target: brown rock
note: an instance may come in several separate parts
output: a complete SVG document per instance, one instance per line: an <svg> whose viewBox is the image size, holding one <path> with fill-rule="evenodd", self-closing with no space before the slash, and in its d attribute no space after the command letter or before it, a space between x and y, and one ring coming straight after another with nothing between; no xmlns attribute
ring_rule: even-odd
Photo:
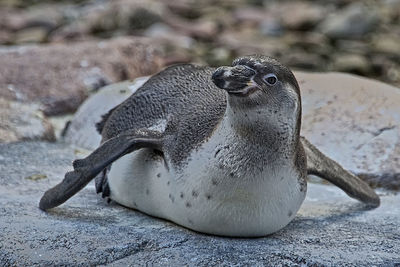
<svg viewBox="0 0 400 267"><path fill-rule="evenodd" d="M214 38L218 30L218 26L214 21L208 20L201 20L191 21L177 17L171 16L166 16L164 19L165 23L171 27L184 34L188 35L192 37L204 39L210 39Z"/></svg>
<svg viewBox="0 0 400 267"><path fill-rule="evenodd" d="M52 125L48 121L40 110L38 104L28 104L11 101L0 98L0 143L15 142L25 140L41 140L54 141L55 137Z"/></svg>
<svg viewBox="0 0 400 267"><path fill-rule="evenodd" d="M260 32L256 29L247 28L240 31L230 31L228 30L220 34L217 41L218 45L229 49L234 51L238 55L244 55L255 54L257 53L277 57L282 54L289 49L288 45L279 38L265 38L258 33Z"/></svg>
<svg viewBox="0 0 400 267"><path fill-rule="evenodd" d="M400 169L400 89L376 81L347 74L337 73L326 73L316 74L296 72L296 76L299 82L302 91L303 113L302 134L306 137L322 151L337 161L346 168L368 180L374 184L389 187L391 183L399 185Z"/></svg>
<svg viewBox="0 0 400 267"><path fill-rule="evenodd" d="M162 13L164 9L164 5L156 1L148 1L144 2L140 0L117 0L113 1L107 1L99 5L94 5L94 7L88 10L88 13L83 15L80 19L85 23L92 33L99 34L106 32L113 35L113 31L120 31L124 33L128 33L143 30L155 23L160 21Z"/></svg>
<svg viewBox="0 0 400 267"><path fill-rule="evenodd" d="M40 43L46 41L48 33L48 30L43 27L28 27L30 28L25 28L17 32L14 38L14 43L18 44L25 43Z"/></svg>
<svg viewBox="0 0 400 267"><path fill-rule="evenodd" d="M291 2L280 3L277 7L277 13L279 13L283 25L287 28L293 30L308 30L314 26L324 18L327 12L326 8L318 5L307 2L299 1L295 1Z"/></svg>
<svg viewBox="0 0 400 267"><path fill-rule="evenodd" d="M394 58L400 59L400 37L393 34L387 34L385 35L381 34L383 35L378 35L374 36L372 44L372 50L376 53L387 55Z"/></svg>
<svg viewBox="0 0 400 267"><path fill-rule="evenodd" d="M5 89L0 91L0 97L23 102L37 101L42 104L43 111L47 115L57 115L74 111L88 95L88 90L94 90L106 84L150 74L159 70L163 63L160 55L148 39L136 38L119 38L108 41L96 42L85 42L69 44L57 44L42 46L20 47L0 50L0 60L2 64L0 72L0 87Z"/></svg>
<svg viewBox="0 0 400 267"><path fill-rule="evenodd" d="M266 10L258 8L246 7L247 8L242 7L240 8L239 8L233 13L233 17L236 23L246 23L250 24L257 25L261 24L268 16L270 14L267 14Z"/></svg>

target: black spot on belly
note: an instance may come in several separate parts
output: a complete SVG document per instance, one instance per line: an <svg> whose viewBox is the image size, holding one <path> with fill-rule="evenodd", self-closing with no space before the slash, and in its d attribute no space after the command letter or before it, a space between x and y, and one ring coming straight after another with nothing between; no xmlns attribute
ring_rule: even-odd
<svg viewBox="0 0 400 267"><path fill-rule="evenodd" d="M133 204L134 207L137 207L137 203L135 201Z"/></svg>
<svg viewBox="0 0 400 267"><path fill-rule="evenodd" d="M190 208L192 206L190 202L186 202L185 206L188 208Z"/></svg>
<svg viewBox="0 0 400 267"><path fill-rule="evenodd" d="M289 210L288 215L288 217L291 217L293 214L293 212Z"/></svg>
<svg viewBox="0 0 400 267"><path fill-rule="evenodd" d="M198 191L197 193L194 189L192 192L192 196L196 198L198 195Z"/></svg>
<svg viewBox="0 0 400 267"><path fill-rule="evenodd" d="M175 197L170 194L169 195L169 199L170 199L172 203L174 203Z"/></svg>
<svg viewBox="0 0 400 267"><path fill-rule="evenodd" d="M184 193L182 191L180 194L180 198L184 199L182 198L184 198Z"/></svg>
<svg viewBox="0 0 400 267"><path fill-rule="evenodd" d="M170 181L168 181L167 184L168 187L170 185Z"/></svg>
<svg viewBox="0 0 400 267"><path fill-rule="evenodd" d="M161 177L161 173L158 173L157 176L157 178L160 178Z"/></svg>
<svg viewBox="0 0 400 267"><path fill-rule="evenodd" d="M149 189L146 189L146 195L149 195Z"/></svg>
<svg viewBox="0 0 400 267"><path fill-rule="evenodd" d="M190 219L188 219L189 224L193 224L192 225L194 224L192 220Z"/></svg>
<svg viewBox="0 0 400 267"><path fill-rule="evenodd" d="M234 173L230 173L230 177L234 177Z"/></svg>
<svg viewBox="0 0 400 267"><path fill-rule="evenodd" d="M218 185L218 181L214 179L212 179L212 185Z"/></svg>
<svg viewBox="0 0 400 267"><path fill-rule="evenodd" d="M206 194L206 199L209 200L213 197L209 194Z"/></svg>

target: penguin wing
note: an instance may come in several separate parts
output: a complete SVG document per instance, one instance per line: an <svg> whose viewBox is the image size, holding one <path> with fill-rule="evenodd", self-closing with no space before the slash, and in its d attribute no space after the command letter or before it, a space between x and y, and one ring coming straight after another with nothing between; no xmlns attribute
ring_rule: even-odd
<svg viewBox="0 0 400 267"><path fill-rule="evenodd" d="M380 198L369 185L358 177L345 170L344 168L335 161L325 155L320 151L305 138L301 136L301 141L306 153L307 161L307 173L318 176L328 181L342 189L349 196L367 204L372 207L378 207L380 204Z"/></svg>
<svg viewBox="0 0 400 267"><path fill-rule="evenodd" d="M82 189L98 174L113 162L121 157L138 149L143 148L152 148L162 151L163 134L159 132L146 129L138 129L124 132L106 141L97 149L84 159L78 159L73 162L73 166L74 170L66 174L62 182L45 192L39 203L39 208L45 210L53 208L62 204Z"/></svg>

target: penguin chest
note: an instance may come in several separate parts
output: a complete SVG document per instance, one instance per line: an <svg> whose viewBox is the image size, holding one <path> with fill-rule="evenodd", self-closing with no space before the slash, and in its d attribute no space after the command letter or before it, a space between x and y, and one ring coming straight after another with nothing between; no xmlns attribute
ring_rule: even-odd
<svg viewBox="0 0 400 267"><path fill-rule="evenodd" d="M221 149L216 145L212 154L204 147L204 158L201 150L192 156L185 169L176 175L181 180L180 193L184 193L177 204L179 208L175 212L175 217L170 219L189 228L202 232L213 234L229 236L264 236L277 231L287 225L294 217L301 205L305 197L305 189L300 186L298 171L284 163L277 163L273 166L259 166L259 162L249 162L253 159L233 158L244 154ZM205 155L214 155L205 159ZM214 157L216 151L218 155Z"/></svg>
<svg viewBox="0 0 400 267"><path fill-rule="evenodd" d="M155 154L151 149L143 149L129 154L114 162L108 176L108 181L111 193L111 199L125 206L137 209L147 214L169 220L186 227L197 231L212 234L231 236L263 236L277 231L289 223L294 217L305 197L305 190L302 191L298 182L298 175L293 168L281 166L262 166L248 159L244 160L240 153L231 150L232 146L220 143L211 142L197 149L190 157L184 167L174 169L162 156Z"/></svg>

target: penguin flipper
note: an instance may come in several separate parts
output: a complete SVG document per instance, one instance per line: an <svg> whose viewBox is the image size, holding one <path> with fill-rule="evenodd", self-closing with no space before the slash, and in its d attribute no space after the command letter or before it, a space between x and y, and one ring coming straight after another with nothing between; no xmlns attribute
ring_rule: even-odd
<svg viewBox="0 0 400 267"><path fill-rule="evenodd" d="M45 210L53 208L62 204L86 186L97 175L113 162L121 157L138 149L143 148L153 148L161 151L163 138L162 133L145 129L141 129L139 130L133 130L124 132L106 141L98 148L85 158L76 160L73 163L74 170L66 173L62 182L45 192L40 201L39 206L40 209Z"/></svg>
<svg viewBox="0 0 400 267"><path fill-rule="evenodd" d="M328 181L342 189L346 194L374 208L380 206L380 198L369 185L358 177L345 170L344 168L335 161L325 155L307 140L303 137L300 138L307 156L307 173L318 176Z"/></svg>

